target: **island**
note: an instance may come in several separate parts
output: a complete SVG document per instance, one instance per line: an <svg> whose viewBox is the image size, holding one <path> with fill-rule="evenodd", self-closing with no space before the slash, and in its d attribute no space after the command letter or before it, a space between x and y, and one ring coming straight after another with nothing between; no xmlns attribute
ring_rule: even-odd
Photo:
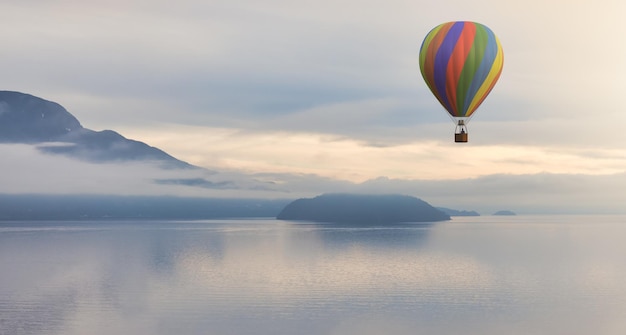
<svg viewBox="0 0 626 335"><path fill-rule="evenodd" d="M286 220L358 224L383 224L409 222L433 222L450 220L450 216L435 208L421 199L405 195L374 195L352 194L325 194L312 198L306 198L298 199L288 204L277 216L277 220Z"/></svg>
<svg viewBox="0 0 626 335"><path fill-rule="evenodd" d="M513 216L517 214L512 211L508 210L501 210L492 214L492 215L499 216Z"/></svg>

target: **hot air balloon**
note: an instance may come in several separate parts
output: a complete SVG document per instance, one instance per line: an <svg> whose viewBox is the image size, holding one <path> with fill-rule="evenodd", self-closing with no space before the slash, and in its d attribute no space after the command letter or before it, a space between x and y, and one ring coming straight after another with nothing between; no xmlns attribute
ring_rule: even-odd
<svg viewBox="0 0 626 335"><path fill-rule="evenodd" d="M429 88L441 104L447 111L456 125L455 134L455 142L468 142L467 124L474 113L493 88L501 73L503 66L503 51L499 40L489 28L479 23L466 21L455 21L441 24L430 31L426 36L421 46L419 58L421 74Z"/></svg>

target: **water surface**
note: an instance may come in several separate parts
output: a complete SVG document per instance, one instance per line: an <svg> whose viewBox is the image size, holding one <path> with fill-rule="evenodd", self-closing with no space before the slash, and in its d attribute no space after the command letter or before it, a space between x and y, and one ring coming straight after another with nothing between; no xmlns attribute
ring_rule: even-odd
<svg viewBox="0 0 626 335"><path fill-rule="evenodd" d="M360 227L265 220L219 220L184 222L137 221L69 222L0 222L0 334L394 334L626 334L626 216L519 216L515 217L465 217L442 223Z"/></svg>

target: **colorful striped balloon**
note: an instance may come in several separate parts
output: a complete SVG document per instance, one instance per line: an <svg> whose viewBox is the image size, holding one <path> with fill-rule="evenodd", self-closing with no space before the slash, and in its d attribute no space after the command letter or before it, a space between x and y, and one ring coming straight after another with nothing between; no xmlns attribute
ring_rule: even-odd
<svg viewBox="0 0 626 335"><path fill-rule="evenodd" d="M423 78L432 92L451 116L458 118L469 118L484 100L493 88L501 73L503 66L503 51L498 39L489 28L479 23L464 21L458 21L441 24L430 31L423 41L420 51L420 67Z"/></svg>

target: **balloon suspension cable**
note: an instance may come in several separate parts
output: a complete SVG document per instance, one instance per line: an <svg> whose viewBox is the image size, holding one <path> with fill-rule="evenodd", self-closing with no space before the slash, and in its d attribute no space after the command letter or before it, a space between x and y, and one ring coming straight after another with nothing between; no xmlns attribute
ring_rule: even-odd
<svg viewBox="0 0 626 335"><path fill-rule="evenodd" d="M455 125L458 125L458 121L459 119L464 121L464 124L467 125L473 116L475 114L473 113L468 117L464 117L458 118L453 116L446 112L446 114L452 121Z"/></svg>

